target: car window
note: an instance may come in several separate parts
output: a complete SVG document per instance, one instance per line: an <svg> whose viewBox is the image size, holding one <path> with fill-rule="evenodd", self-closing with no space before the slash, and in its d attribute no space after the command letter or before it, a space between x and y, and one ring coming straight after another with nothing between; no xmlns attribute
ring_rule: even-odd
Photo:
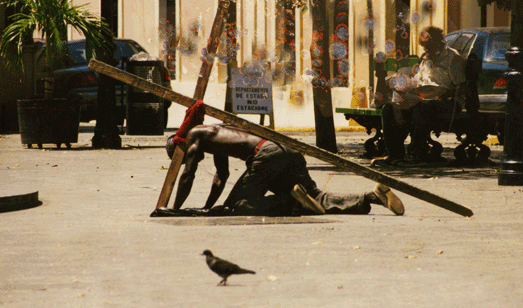
<svg viewBox="0 0 523 308"><path fill-rule="evenodd" d="M121 57L126 57L130 58L132 56L136 53L138 53L142 51L146 52L138 43L131 41L115 41L117 48L115 55L116 59L119 61L123 58Z"/></svg>
<svg viewBox="0 0 523 308"><path fill-rule="evenodd" d="M459 36L460 33L452 33L454 34L450 34L446 36L445 37L444 39L445 43L450 44L455 38Z"/></svg>
<svg viewBox="0 0 523 308"><path fill-rule="evenodd" d="M461 56L465 59L468 57L473 43L474 43L476 35L472 35L472 37L466 44L462 49L462 50L460 53Z"/></svg>
<svg viewBox="0 0 523 308"><path fill-rule="evenodd" d="M68 43L69 59L68 59L71 63L71 65L83 65L87 64L86 43L85 41L80 41L78 42L74 42Z"/></svg>
<svg viewBox="0 0 523 308"><path fill-rule="evenodd" d="M458 37L452 44L451 47L457 50L461 55L466 54L466 47L469 46L470 48L469 42L473 39L474 35L475 34L469 33L464 33Z"/></svg>
<svg viewBox="0 0 523 308"><path fill-rule="evenodd" d="M54 62L53 69L61 69L76 65L75 62L76 61L67 48L61 56L57 53L54 56ZM35 71L37 74L45 71L46 67L46 47L44 46L37 60Z"/></svg>
<svg viewBox="0 0 523 308"><path fill-rule="evenodd" d="M505 60L505 55L506 51L510 48L510 34L506 33L502 34L498 34L494 35L489 45L488 55L487 55L489 59L496 60Z"/></svg>
<svg viewBox="0 0 523 308"><path fill-rule="evenodd" d="M483 60L484 56L486 53L486 43L488 36L484 33L480 33L473 42L474 41L471 51L470 50L469 55L472 53L477 54L478 58Z"/></svg>

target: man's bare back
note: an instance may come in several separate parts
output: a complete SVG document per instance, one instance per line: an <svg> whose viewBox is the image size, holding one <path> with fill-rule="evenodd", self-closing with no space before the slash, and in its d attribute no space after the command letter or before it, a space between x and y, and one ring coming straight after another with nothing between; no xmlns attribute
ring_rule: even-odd
<svg viewBox="0 0 523 308"><path fill-rule="evenodd" d="M187 137L187 146L190 150L192 145L197 145L197 152L204 152L216 155L228 156L246 160L249 156L254 155L254 149L263 138L248 133L232 127L217 125L199 125L191 130Z"/></svg>
<svg viewBox="0 0 523 308"><path fill-rule="evenodd" d="M220 125L199 125L190 130L186 139L186 165L181 175L176 196L174 208L179 209L185 201L191 190L198 164L204 157L204 153L209 153L214 155L214 161L217 171L213 181L211 192L204 208L208 209L212 207L222 192L229 174L229 170L228 157L233 157L244 160L255 154L254 150L263 138L252 135L237 128Z"/></svg>

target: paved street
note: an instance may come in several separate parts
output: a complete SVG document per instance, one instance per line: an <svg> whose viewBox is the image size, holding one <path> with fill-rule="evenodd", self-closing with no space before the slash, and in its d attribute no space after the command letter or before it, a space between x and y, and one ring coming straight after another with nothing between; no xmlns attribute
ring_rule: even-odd
<svg viewBox="0 0 523 308"><path fill-rule="evenodd" d="M399 192L406 208L405 216L397 217L381 206L374 207L369 215L358 216L340 215L285 217L150 218L149 214L154 210L169 164L164 147L166 137L174 132L169 130L164 136L122 136L122 150L95 150L91 148L92 126L83 124L78 141L69 149L46 145L44 149L26 149L17 134L0 136L0 197L37 191L42 205L29 209L0 213L0 307L520 307L523 296L523 187L501 187L497 185L497 173L502 147L491 145L493 166L482 168L444 167L380 170L406 182L471 208L476 215L466 218ZM338 192L365 192L375 188L371 181L308 156L310 174L321 189ZM208 248L216 255L255 271L256 275L231 276L227 287L216 286L221 278L209 270L201 253ZM214 172L212 157L206 156L198 170L193 190L184 206L202 207L207 197ZM360 158L366 133L337 133L340 154L365 165L370 161ZM234 182L244 170L244 162L232 159L229 183L218 203L223 202ZM438 139L445 145L445 155L451 159L456 137L444 134ZM312 133L285 133L312 145L315 139Z"/></svg>

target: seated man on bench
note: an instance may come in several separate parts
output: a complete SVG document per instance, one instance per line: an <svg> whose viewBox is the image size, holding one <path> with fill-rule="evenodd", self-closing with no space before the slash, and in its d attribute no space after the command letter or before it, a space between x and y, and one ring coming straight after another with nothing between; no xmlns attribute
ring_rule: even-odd
<svg viewBox="0 0 523 308"><path fill-rule="evenodd" d="M214 205L222 193L229 175L228 157L234 157L245 161L247 169L234 186L224 204L224 209L222 213L232 215L279 215L306 214L369 214L372 204L383 205L397 215L403 215L404 209L402 202L387 186L378 183L374 191L361 194L348 193L341 195L321 191L311 178L306 167L306 160L302 154L288 147L264 139L232 126L222 125L198 125L188 132L186 142L185 167L180 177L174 205L174 211L180 209L190 193L199 162L204 158L204 153L214 154L214 163L217 170L213 180L212 187L204 208L210 210ZM265 196L268 191L274 192L272 196ZM300 207L296 208L297 202L301 203ZM350 189L350 182L346 185Z"/></svg>
<svg viewBox="0 0 523 308"><path fill-rule="evenodd" d="M463 96L466 79L465 72L465 62L457 51L447 46L443 39L443 30L433 26L429 26L422 30L419 39L419 43L424 49L418 72L406 73L400 72L390 79L390 85L395 89L391 102L383 105L382 118L383 137L389 156L374 159L371 165L401 165L413 163L417 164L428 160L427 153L427 139L431 131L441 120L439 115L449 113L460 112L463 106ZM409 133L411 134L411 142L408 153L412 156L412 161L405 161L405 151L404 142Z"/></svg>

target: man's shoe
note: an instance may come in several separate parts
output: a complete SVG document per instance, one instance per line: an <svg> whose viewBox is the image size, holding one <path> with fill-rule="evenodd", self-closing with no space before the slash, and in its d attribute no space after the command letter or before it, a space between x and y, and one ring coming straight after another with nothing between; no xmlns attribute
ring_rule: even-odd
<svg viewBox="0 0 523 308"><path fill-rule="evenodd" d="M325 214L325 211L323 207L315 200L309 195L307 193L304 187L300 184L296 184L291 192L291 194L303 207L304 208L315 213L316 214Z"/></svg>
<svg viewBox="0 0 523 308"><path fill-rule="evenodd" d="M383 203L383 205L393 212L394 214L399 215L404 215L404 207L402 202L391 190L388 186L378 183L373 191L376 195Z"/></svg>
<svg viewBox="0 0 523 308"><path fill-rule="evenodd" d="M395 158L387 156L383 157L380 157L376 158L371 161L371 166L395 166L395 165L398 161L402 161L402 159Z"/></svg>

